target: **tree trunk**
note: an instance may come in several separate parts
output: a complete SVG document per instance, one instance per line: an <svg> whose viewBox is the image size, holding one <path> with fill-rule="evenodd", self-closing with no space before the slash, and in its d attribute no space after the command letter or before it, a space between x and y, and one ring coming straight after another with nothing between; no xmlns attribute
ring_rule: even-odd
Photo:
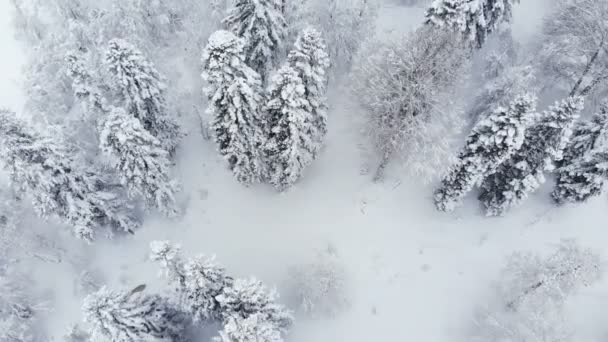
<svg viewBox="0 0 608 342"><path fill-rule="evenodd" d="M574 86L570 93L570 96L574 96L578 94L577 93L585 77L588 75L600 54L602 49L603 49L604 41L602 40L599 45L595 53L594 53L584 69L583 73L577 81ZM589 85L588 87L584 89L588 92L590 91L592 87L590 89ZM580 96L581 95L586 95L581 92Z"/></svg>
<svg viewBox="0 0 608 342"><path fill-rule="evenodd" d="M392 153L388 152L385 152L376 171L374 175L373 180L374 183L378 183L384 180L385 172L385 171L387 167L390 162L391 157L390 159Z"/></svg>

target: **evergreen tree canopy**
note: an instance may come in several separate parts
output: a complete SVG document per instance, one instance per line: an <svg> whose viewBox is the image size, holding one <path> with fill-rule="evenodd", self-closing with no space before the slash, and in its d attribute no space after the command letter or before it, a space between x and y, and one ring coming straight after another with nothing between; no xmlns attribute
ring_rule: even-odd
<svg viewBox="0 0 608 342"><path fill-rule="evenodd" d="M168 152L163 149L159 141L144 128L139 120L125 112L122 108L113 107L106 115L100 128L100 146L102 151L113 157L116 170L117 170L122 184L126 186L131 197L142 197L148 207L156 207L160 212L169 217L175 217L178 212L175 201L175 194L179 191L179 186L170 176L171 165Z"/></svg>
<svg viewBox="0 0 608 342"><path fill-rule="evenodd" d="M458 32L462 34L464 40L468 42L473 46L477 48L481 48L489 35L498 29L499 25L504 22L511 20L513 7L519 0L435 0L426 13L426 22L437 27L449 29Z"/></svg>
<svg viewBox="0 0 608 342"><path fill-rule="evenodd" d="M288 54L288 60L291 67L296 70L304 85L305 97L310 106L311 131L309 132L314 143L313 154L317 154L322 147L324 138L327 132L327 109L328 109L326 97L327 73L330 63L327 47L321 35L316 29L310 27L304 29L298 37L291 52Z"/></svg>
<svg viewBox="0 0 608 342"><path fill-rule="evenodd" d="M55 216L74 227L75 234L83 239L92 240L95 230L106 226L131 233L138 225L134 219L124 212L131 207L115 191L115 187L106 176L79 158L76 149L62 144L48 136L38 133L16 118L15 113L0 110L0 137L2 144L0 155L9 171L12 182L25 194L32 198L34 207L38 214L44 218Z"/></svg>
<svg viewBox="0 0 608 342"><path fill-rule="evenodd" d="M129 113L142 122L144 128L159 140L162 147L170 153L174 152L181 137L179 126L175 120L168 112L165 96L165 85L164 80L151 62L147 60L139 50L124 40L114 39L109 44L105 61L110 72L114 77L114 86L121 92L120 96L125 107Z"/></svg>
<svg viewBox="0 0 608 342"><path fill-rule="evenodd" d="M88 296L85 300L83 307L85 315L85 321L91 325L91 335L95 338L106 338L114 342L130 342L149 341L155 338L169 338L173 341L179 341L187 321L184 315L175 308L165 299L156 295L148 295L135 291L111 291L104 287L97 292Z"/></svg>
<svg viewBox="0 0 608 342"><path fill-rule="evenodd" d="M315 131L313 114L311 112L311 107L305 96L305 87L297 72L292 67L285 65L273 78L269 91L266 107L269 125L268 133L269 137L265 147L268 166L268 178L271 184L280 189L285 189L289 187L299 179L304 169L312 162L315 150L315 144L314 137L311 133Z"/></svg>
<svg viewBox="0 0 608 342"><path fill-rule="evenodd" d="M600 195L607 176L608 148L608 108L605 103L599 112L593 116L591 120L579 122L574 129L571 140L564 152L564 158L557 163L557 173L556 185L552 195L553 199L558 203L571 202L582 202L593 196Z"/></svg>
<svg viewBox="0 0 608 342"><path fill-rule="evenodd" d="M544 181L544 172L553 169L553 162L563 159L563 152L570 138L575 121L583 107L583 97L569 97L542 113L536 123L526 133L523 145L510 159L501 165L495 173L486 178L482 184L482 190L479 197L486 209L488 215L500 215L510 208L520 203L527 198L529 194L537 190Z"/></svg>
<svg viewBox="0 0 608 342"><path fill-rule="evenodd" d="M536 99L530 94L525 94L516 98L507 108L499 107L490 115L476 124L466 141L465 149L460 153L457 164L453 166L447 177L443 179L441 187L435 193L435 204L440 211L451 211L474 186L480 184L485 177L495 172L497 168L521 148L527 127L531 120L536 106Z"/></svg>
<svg viewBox="0 0 608 342"><path fill-rule="evenodd" d="M259 112L262 94L260 77L256 72L245 64L244 41L228 31L218 31L210 37L208 44L204 50L202 59L204 68L203 79L208 83L205 92L209 100L208 112L212 117L211 128L220 153L225 159L237 179L244 184L251 184L259 181L262 173L261 147L264 141L264 137L261 116Z"/></svg>
<svg viewBox="0 0 608 342"><path fill-rule="evenodd" d="M227 29L239 37L243 39L245 60L248 65L261 75L262 79L265 80L272 66L277 64L283 41L287 33L286 29L287 25L281 9L282 5L281 0L236 0L227 18L223 21Z"/></svg>

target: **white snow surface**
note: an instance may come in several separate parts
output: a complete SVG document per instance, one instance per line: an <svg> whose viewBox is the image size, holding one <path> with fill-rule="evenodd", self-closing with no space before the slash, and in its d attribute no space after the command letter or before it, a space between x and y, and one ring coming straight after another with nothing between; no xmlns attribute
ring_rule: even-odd
<svg viewBox="0 0 608 342"><path fill-rule="evenodd" d="M585 204L554 209L549 200L550 183L526 202L503 218L485 218L473 196L469 197L465 207L452 214L441 214L434 209L432 195L435 184L423 184L415 179L405 179L393 171L383 184L372 184L370 175L362 175L360 171L364 162L357 147L358 132L352 121L357 112L348 106L343 87L335 86L330 95L329 132L326 149L307 171L296 187L280 195L268 186L243 187L235 181L211 142L202 140L197 126L193 124L180 152L177 173L184 185L181 201L185 211L184 217L174 222L151 216L136 235L124 239L85 245L62 233L57 234L57 243L70 252L57 263L32 260L29 270L43 292L50 294L52 311L45 313L46 329L58 341L69 324L81 321L80 308L83 296L74 291L74 269L68 255L81 255L92 270L100 270L109 286L116 288L131 288L143 283L154 289L160 289L165 283L158 276L158 267L147 260L150 241L167 239L181 244L189 254L215 254L234 276L257 276L284 294L289 266L311 261L316 251L332 245L346 265L350 283L351 309L333 318L311 320L298 316L288 342L388 341L466 342L472 325L473 309L485 302L508 254L523 250L549 252L562 238L576 238L583 246L594 248L604 256L608 255L608 236L602 223L608 221L608 202L604 195ZM578 293L569 306L569 316L577 328L576 341L598 341L607 331L602 311L608 299L607 281L603 281ZM0 68L0 105L18 110L21 104L19 73L22 57L10 31L8 0L0 0L0 42L3 52ZM422 21L421 11L388 6L381 11L382 30L404 31ZM515 14L516 36L525 41L542 17L537 13L549 0L526 0ZM42 228L48 230L58 229L50 224Z"/></svg>

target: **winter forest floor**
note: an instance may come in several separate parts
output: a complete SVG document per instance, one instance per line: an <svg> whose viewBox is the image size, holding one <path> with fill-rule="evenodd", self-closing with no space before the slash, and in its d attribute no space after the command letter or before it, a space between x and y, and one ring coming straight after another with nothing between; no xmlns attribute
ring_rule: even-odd
<svg viewBox="0 0 608 342"><path fill-rule="evenodd" d="M309 260L317 250L333 246L347 267L350 308L336 317L312 320L299 317L288 342L372 341L376 340L442 342L467 341L467 329L471 328L473 308L483 303L508 254L522 250L547 251L563 238L576 238L584 246L594 248L604 256L608 255L607 233L601 222L608 222L608 200L603 196L583 205L552 209L546 187L504 218L485 219L474 198L454 214L440 214L434 208L431 199L433 184L426 185L391 172L382 184L373 184L370 176L361 172L364 161L357 147L357 130L353 124L355 112L343 101L342 86L333 89L330 129L326 149L293 190L281 195L266 186L241 187L224 167L212 144L200 138L198 127L192 125L190 136L184 141L177 170L184 185L183 197L184 217L176 222L151 217L136 235L120 241L99 242L91 246L83 246L61 234L58 239L65 250L78 250L79 257L101 272L109 285L129 287L144 283L153 288L150 279L157 279L157 267L146 261L149 242L164 239L180 243L187 252L213 254L235 275L257 277L283 290L289 267ZM79 310L82 297L73 290L74 264L62 259L57 262L32 261L31 272L44 291L51 293L53 311L48 313L48 329L59 339L68 324L80 320ZM590 342L604 322L600 311L608 300L608 281L604 281L577 294L570 306L571 317L578 327L577 340ZM11 36L7 11L0 9L0 44L4 47L0 67L0 103L18 110L19 51ZM403 30L416 25L420 16L404 15L405 8L390 7L381 12L382 30ZM540 1L533 1L514 15L517 35L524 41L527 29L537 19L526 16Z"/></svg>

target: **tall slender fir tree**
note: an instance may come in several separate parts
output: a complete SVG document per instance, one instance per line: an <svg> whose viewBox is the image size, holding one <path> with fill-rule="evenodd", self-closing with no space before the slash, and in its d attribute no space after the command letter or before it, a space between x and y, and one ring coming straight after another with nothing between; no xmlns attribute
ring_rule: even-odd
<svg viewBox="0 0 608 342"><path fill-rule="evenodd" d="M553 169L553 162L563 159L563 152L569 141L574 123L583 107L583 97L569 97L542 113L533 127L529 128L526 133L523 145L510 159L501 165L495 173L486 178L482 184L479 198L486 208L488 215L501 215L510 208L522 202L544 182L544 172Z"/></svg>
<svg viewBox="0 0 608 342"><path fill-rule="evenodd" d="M437 27L449 29L458 32L462 34L464 40L468 42L475 48L481 48L487 39L488 35L496 31L501 23L510 21L512 16L513 5L520 0L435 0L426 13L426 22Z"/></svg>
<svg viewBox="0 0 608 342"><path fill-rule="evenodd" d="M248 65L261 75L262 80L266 80L271 68L277 64L279 56L281 52L283 41L287 34L287 25L282 12L282 4L280 0L236 0L228 16L223 21L227 29L239 37L243 39L245 60Z"/></svg>
<svg viewBox="0 0 608 342"><path fill-rule="evenodd" d="M164 298L157 295L147 295L142 292L145 287L141 286L131 291L111 291L104 287L97 292L88 296L85 300L83 307L86 322L91 325L91 337L96 338L105 338L115 342L128 342L149 341L155 339L169 339L173 341L181 341L184 333L184 329L187 322L186 316Z"/></svg>
<svg viewBox="0 0 608 342"><path fill-rule="evenodd" d="M458 161L451 169L449 173L443 180L441 186L435 193L435 206L442 211L451 211L461 202L462 198L486 177L496 171L497 168L521 148L527 127L531 121L536 105L536 99L530 94L523 94L512 101L508 108L499 107L489 116L478 122L467 139L464 150L460 153Z"/></svg>
<svg viewBox="0 0 608 342"><path fill-rule="evenodd" d="M606 159L608 152L608 104L604 104L598 113L589 120L579 122L574 129L571 141L565 150L563 159L557 163L556 178L556 184L552 196L556 203L575 202L582 202L591 197L600 195L607 177L608 159Z"/></svg>
<svg viewBox="0 0 608 342"><path fill-rule="evenodd" d="M114 77L114 87L119 90L121 99L128 112L142 122L144 128L159 140L164 149L173 154L182 135L177 121L172 117L167 108L164 79L158 72L153 64L135 47L124 40L114 39L109 44L105 61L110 72Z"/></svg>
<svg viewBox="0 0 608 342"><path fill-rule="evenodd" d="M265 139L259 109L262 96L261 83L259 75L245 63L244 44L242 39L227 31L217 31L209 39L208 44L204 50L202 59L204 67L203 78L207 83L205 90L209 100L208 111L212 117L211 128L220 153L226 160L235 177L243 184L257 183L261 178L263 166L261 153L261 149Z"/></svg>
<svg viewBox="0 0 608 342"><path fill-rule="evenodd" d="M296 70L285 64L273 78L269 90L266 108L269 125L268 132L269 136L265 148L269 182L279 189L285 190L294 184L301 176L304 169L312 162L315 151L315 145L314 137L311 133L315 131L313 114L311 112L311 107L305 96L305 87Z"/></svg>
<svg viewBox="0 0 608 342"><path fill-rule="evenodd" d="M142 197L147 207L156 207L164 216L173 217L179 213L176 204L175 195L179 189L179 184L170 176L171 163L169 159L169 153L163 149L160 142L146 130L138 119L130 115L122 108L112 107L102 121L99 136L101 150L112 158L122 184L126 186L130 197Z"/></svg>
<svg viewBox="0 0 608 342"><path fill-rule="evenodd" d="M330 66L330 62L326 44L318 31L310 27L304 29L300 34L288 56L288 60L291 67L296 70L304 85L305 97L309 104L311 114L310 118L312 121L310 127L311 131L308 134L312 137L313 143L313 155L316 156L323 145L324 139L327 132L327 100L325 96L326 92L327 78L327 70Z"/></svg>
<svg viewBox="0 0 608 342"><path fill-rule="evenodd" d="M78 157L77 149L60 143L55 139L39 133L16 118L15 113L0 109L0 135L1 143L0 154L9 172L11 180L21 192L32 198L34 208L39 215L45 218L56 216L73 227L77 236L89 240L93 239L95 230L108 226L121 231L132 232L139 225L128 213L130 207L124 200L117 188L106 176Z"/></svg>

